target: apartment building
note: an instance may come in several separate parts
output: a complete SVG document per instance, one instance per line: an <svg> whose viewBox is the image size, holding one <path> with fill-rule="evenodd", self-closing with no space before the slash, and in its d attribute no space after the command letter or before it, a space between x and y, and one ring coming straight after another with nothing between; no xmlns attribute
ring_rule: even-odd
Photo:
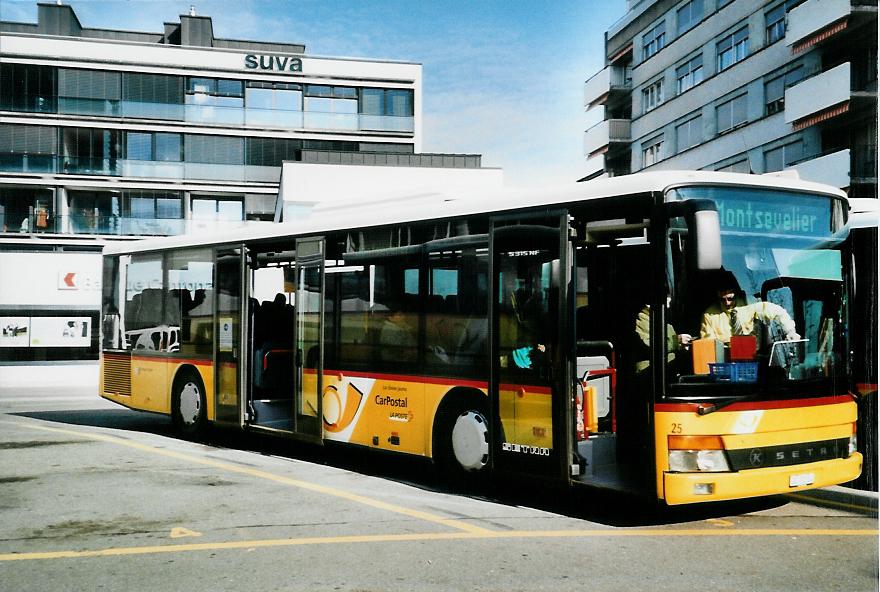
<svg viewBox="0 0 880 592"><path fill-rule="evenodd" d="M876 196L877 182L877 0L630 0L626 15L606 32L606 67L585 82L585 108L601 110L602 121L585 132L586 177L623 174L649 169L696 169L764 173L796 168L802 178L846 188L852 197Z"/></svg>
<svg viewBox="0 0 880 592"><path fill-rule="evenodd" d="M701 169L761 174L794 169L801 178L844 188L851 198L877 198L877 92L878 0L629 0L626 14L605 33L605 67L586 81L584 101L586 111L601 115L601 120L584 134L585 178L621 175L644 170ZM862 392L858 440L868 459L877 457L877 228L854 231L849 244L855 260L853 307L863 329L850 335L856 389ZM868 462L858 486L877 490L877 462Z"/></svg>

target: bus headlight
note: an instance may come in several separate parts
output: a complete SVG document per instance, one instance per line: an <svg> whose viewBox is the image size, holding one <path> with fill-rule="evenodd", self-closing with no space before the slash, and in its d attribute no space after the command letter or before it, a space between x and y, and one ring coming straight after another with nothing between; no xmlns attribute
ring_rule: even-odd
<svg viewBox="0 0 880 592"><path fill-rule="evenodd" d="M721 437L717 436L676 436L668 436L669 459L669 470L675 472L730 472L730 468Z"/></svg>
<svg viewBox="0 0 880 592"><path fill-rule="evenodd" d="M721 472L730 471L730 467L725 454L723 450L669 450L669 470L675 472Z"/></svg>

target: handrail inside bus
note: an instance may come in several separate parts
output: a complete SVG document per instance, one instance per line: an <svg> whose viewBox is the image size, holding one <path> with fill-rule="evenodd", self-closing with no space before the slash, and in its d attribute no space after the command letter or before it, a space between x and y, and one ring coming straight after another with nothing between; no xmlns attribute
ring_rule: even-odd
<svg viewBox="0 0 880 592"><path fill-rule="evenodd" d="M419 255L423 250L423 245L412 245L408 246L384 248L362 251L344 253L342 257L346 264L372 260L377 259L413 256Z"/></svg>

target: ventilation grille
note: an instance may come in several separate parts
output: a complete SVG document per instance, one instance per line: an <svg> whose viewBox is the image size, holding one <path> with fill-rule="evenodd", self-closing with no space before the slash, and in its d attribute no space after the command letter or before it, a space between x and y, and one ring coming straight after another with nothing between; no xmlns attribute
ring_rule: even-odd
<svg viewBox="0 0 880 592"><path fill-rule="evenodd" d="M103 363L103 390L105 394L125 395L130 397L131 393L131 359L129 355L108 354L104 354Z"/></svg>

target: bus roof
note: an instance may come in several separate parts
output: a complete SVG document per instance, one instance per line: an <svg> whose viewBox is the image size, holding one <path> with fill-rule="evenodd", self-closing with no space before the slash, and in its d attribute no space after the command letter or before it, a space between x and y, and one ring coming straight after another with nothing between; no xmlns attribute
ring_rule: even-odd
<svg viewBox="0 0 880 592"><path fill-rule="evenodd" d="M295 236L305 236L346 229L407 223L513 210L531 207L560 205L589 200L666 191L674 187L692 185L717 185L767 188L815 193L846 199L845 192L830 186L804 181L784 175L761 175L700 171L661 171L641 173L549 187L472 193L462 190L432 193L421 192L410 201L398 196L388 200L376 199L342 205L328 204L316 206L312 213L300 219L281 223L254 223L228 230L163 237L106 245L103 254L122 254L162 250L170 248L204 246Z"/></svg>

